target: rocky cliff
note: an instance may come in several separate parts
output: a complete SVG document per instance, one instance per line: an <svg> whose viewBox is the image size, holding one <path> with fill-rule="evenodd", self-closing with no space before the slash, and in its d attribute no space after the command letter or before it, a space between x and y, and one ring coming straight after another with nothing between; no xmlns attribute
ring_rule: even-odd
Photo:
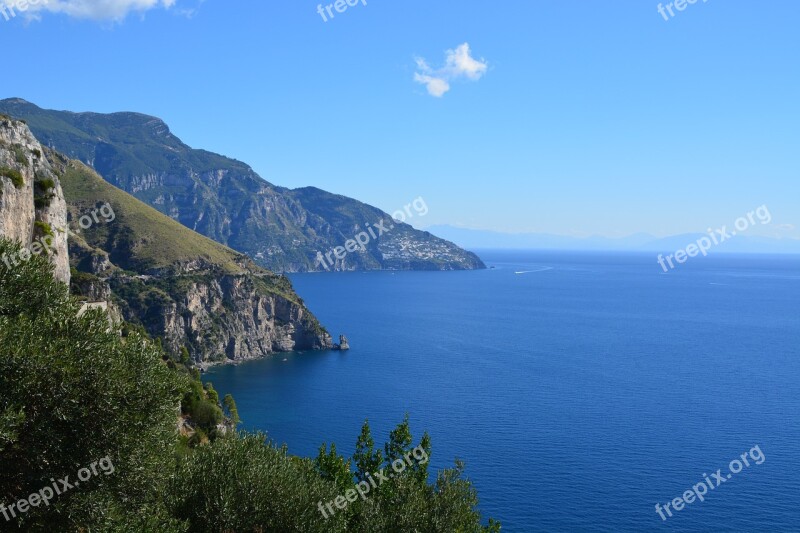
<svg viewBox="0 0 800 533"><path fill-rule="evenodd" d="M331 337L298 299L282 294L281 289L292 292L287 279L271 274L212 274L207 271L189 273L172 273L154 277L117 274L110 278L111 289L123 311L124 316L137 318L150 334L161 338L169 351L176 354L184 345L198 362L209 363L254 359L278 352L326 349L333 347Z"/></svg>
<svg viewBox="0 0 800 533"><path fill-rule="evenodd" d="M185 346L194 361L202 365L260 358L277 352L327 349L333 346L332 339L294 291L289 279L259 267L246 256L212 241L188 229L106 182L87 166L46 149L45 155L60 175L68 205L70 220L76 221L94 211L100 211L99 222L76 229L70 241L70 257L74 272L72 285L74 293L90 301L109 301L131 325L143 327L152 337L160 338L167 351L178 356Z"/></svg>
<svg viewBox="0 0 800 533"><path fill-rule="evenodd" d="M54 266L56 278L68 284L71 280L68 254L67 208L60 182L49 161L44 155L44 149L30 131L25 123L0 115L0 235L21 242L26 249L32 253L48 255ZM25 257L17 258L4 258L14 264Z"/></svg>

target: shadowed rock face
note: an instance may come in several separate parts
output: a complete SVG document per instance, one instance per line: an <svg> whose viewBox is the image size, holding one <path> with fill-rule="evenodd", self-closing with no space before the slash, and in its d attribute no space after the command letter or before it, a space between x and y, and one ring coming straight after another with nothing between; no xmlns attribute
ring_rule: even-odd
<svg viewBox="0 0 800 533"><path fill-rule="evenodd" d="M197 362L211 363L257 359L279 352L328 349L333 346L331 338L303 304L265 290L261 285L272 281L253 274L230 274L216 275L196 272L191 274L172 273L161 276L134 279L123 274L116 275L110 280L112 292L126 296L122 303L124 316L138 317L151 335L162 338L166 348L176 354L185 345ZM158 298L146 297L157 294Z"/></svg>
<svg viewBox="0 0 800 533"><path fill-rule="evenodd" d="M67 208L59 179L44 154L44 149L25 124L5 117L0 117L0 215L0 235L18 241L30 251L48 256L53 264L55 278L69 285L70 273L67 240ZM12 258L14 263L21 258Z"/></svg>
<svg viewBox="0 0 800 533"><path fill-rule="evenodd" d="M106 180L187 227L249 256L259 265L277 272L340 270L463 270L486 268L477 256L447 241L403 223L395 223L389 214L355 200L310 187L291 190L268 183L246 164L211 152L192 149L171 133L168 126L158 118L135 113L97 114L44 110L22 99L0 100L0 112L27 120L36 136L47 145L92 167ZM323 266L317 256L345 245L358 234L381 221L392 227L391 231L342 258L335 257ZM394 208L400 210L413 198L402 198Z"/></svg>

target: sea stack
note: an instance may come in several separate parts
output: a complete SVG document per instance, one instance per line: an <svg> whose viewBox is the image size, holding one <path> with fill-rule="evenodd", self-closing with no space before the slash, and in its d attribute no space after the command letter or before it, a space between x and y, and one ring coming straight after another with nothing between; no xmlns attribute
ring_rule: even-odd
<svg viewBox="0 0 800 533"><path fill-rule="evenodd" d="M348 340L346 336L344 335L340 335L339 340L339 344L334 344L333 350L337 350L342 351L346 351L350 349Z"/></svg>

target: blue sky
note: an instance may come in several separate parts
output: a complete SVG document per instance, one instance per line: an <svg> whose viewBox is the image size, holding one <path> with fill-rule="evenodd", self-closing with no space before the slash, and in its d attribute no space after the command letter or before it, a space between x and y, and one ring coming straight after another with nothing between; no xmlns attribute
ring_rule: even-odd
<svg viewBox="0 0 800 533"><path fill-rule="evenodd" d="M360 199L391 212L422 195L431 210L417 225L449 224L502 231L618 236L645 231L659 236L717 228L766 203L774 217L773 224L752 231L800 239L800 30L800 3L793 1L700 0L666 21L648 0L459 2L448 0L366 1L325 22L317 12L318 1L170 0L50 0L49 7L62 13L38 12L40 20L0 19L4 72L2 97L19 96L47 108L106 112L128 110L160 116L186 143L249 162L267 181L289 187L312 185ZM445 67L446 52L466 43L478 65L472 77ZM413 79L419 73L450 79L450 90L438 98ZM123 18L125 4L154 5ZM416 59L425 59L429 69L421 72Z"/></svg>

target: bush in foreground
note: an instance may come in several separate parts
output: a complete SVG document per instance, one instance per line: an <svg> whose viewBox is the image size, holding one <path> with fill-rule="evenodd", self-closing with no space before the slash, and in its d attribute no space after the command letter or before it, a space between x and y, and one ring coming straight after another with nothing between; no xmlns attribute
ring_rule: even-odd
<svg viewBox="0 0 800 533"><path fill-rule="evenodd" d="M13 269L0 262L0 436L0 503L11 504L52 484L51 478L60 479L68 475L75 482L77 471L107 456L115 467L113 475L100 475L54 499L49 506L39 505L13 520L19 529L38 530L48 527L66 531L88 524L99 525L123 521L134 525L139 517L150 519L160 506L159 498L168 478L165 473L174 470L175 425L183 382L161 362L161 355L147 338L135 334L123 339L109 327L108 317L100 311L90 311L79 316L80 305L68 295L66 286L54 280L46 257L34 256ZM21 247L0 240L0 254L17 254Z"/></svg>

